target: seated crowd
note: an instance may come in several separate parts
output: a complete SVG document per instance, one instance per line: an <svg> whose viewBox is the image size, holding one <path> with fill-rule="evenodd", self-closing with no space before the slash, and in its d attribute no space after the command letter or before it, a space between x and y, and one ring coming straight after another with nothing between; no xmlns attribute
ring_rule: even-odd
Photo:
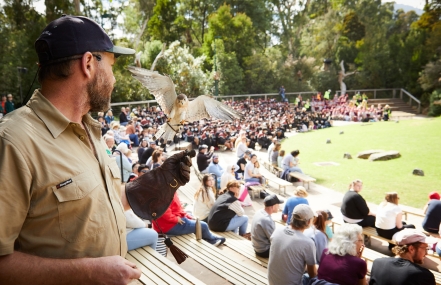
<svg viewBox="0 0 441 285"><path fill-rule="evenodd" d="M273 194L264 194L264 208L258 211L250 222L242 207L252 205L246 186L266 183L259 170L260 166L253 151L258 144L268 152L268 162L286 171L303 172L299 167L299 151L295 150L285 155L280 143L286 131L296 122L295 113L290 111L288 103L258 100L248 100L240 102L226 102L249 116L244 125L215 123L185 125L182 138L193 143L199 150L197 157L197 167L203 175L201 185L194 195L193 211L184 210L177 193L165 214L152 225L136 216L132 211L126 211L127 227L127 240L129 250L144 246L159 247L158 233L162 232L170 236L194 233L200 225L202 239L215 246L225 244L225 238L214 235L211 231L221 232L232 231L250 240L257 256L268 258L268 284L435 284L434 276L430 271L421 266L428 246L434 244L432 248L441 254L441 246L402 220L402 212L398 204L399 198L397 192L388 192L375 213L371 211L360 193L363 185L360 180L353 181L343 198L341 209L344 224L333 233L329 225L333 217L328 210L315 211L308 205L307 192L302 186L297 187L293 196L284 201ZM110 128L103 133L109 155L114 155L123 175L123 181L131 181L162 164L165 150L158 147L158 143L165 148L166 142L155 140L154 135L158 126L166 119L160 110L151 107L147 112L139 109L136 113L141 114L141 123L135 115L123 122L118 123L111 118L111 110L103 119ZM367 278L367 266L362 257L364 246L362 227L375 227L379 235L393 241L389 247L399 258L382 258L374 261L370 278ZM435 192L430 194L428 202L424 210L426 214L423 223L424 230L438 234L441 230L441 203L439 194ZM221 145L236 150L237 163L223 168L219 162L220 157L213 151ZM287 227L277 227L271 215L279 212L280 204L284 204L281 219L287 223ZM139 160L133 164L131 160L131 146L138 146L137 152ZM321 101L316 100L309 104L319 109ZM251 231L247 234L247 225L251 222ZM325 112L329 100L323 102ZM266 112L263 118L257 110ZM335 96L336 103L341 100ZM399 276L391 280L391 276Z"/></svg>

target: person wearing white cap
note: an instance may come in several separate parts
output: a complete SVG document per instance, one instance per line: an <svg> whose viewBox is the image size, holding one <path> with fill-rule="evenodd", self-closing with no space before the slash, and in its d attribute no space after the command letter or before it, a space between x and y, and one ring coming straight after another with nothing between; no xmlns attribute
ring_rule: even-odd
<svg viewBox="0 0 441 285"><path fill-rule="evenodd" d="M393 251L398 257L379 258L374 261L371 272L371 277L369 283L371 285L434 285L436 284L434 276L429 270L421 266L426 255L429 245L435 243L436 239L431 237L427 237L424 233L414 229L405 229L393 235L393 240L398 244L393 249Z"/></svg>
<svg viewBox="0 0 441 285"><path fill-rule="evenodd" d="M316 214L309 205L301 204L294 207L290 225L283 228L276 228L270 239L271 243L271 247L268 266L268 281L270 285L283 284L290 284L297 285L302 284L302 280L306 266L309 278L313 278L317 275L316 258L316 248L313 240L302 233L310 226L312 221Z"/></svg>
<svg viewBox="0 0 441 285"><path fill-rule="evenodd" d="M270 247L271 245L270 238L275 229L275 223L271 216L273 213L277 213L279 209L279 205L284 203L284 199L278 198L276 194L272 194L265 197L264 202L265 208L261 209L255 213L252 221L251 232L251 239L255 253L260 257L269 258Z"/></svg>

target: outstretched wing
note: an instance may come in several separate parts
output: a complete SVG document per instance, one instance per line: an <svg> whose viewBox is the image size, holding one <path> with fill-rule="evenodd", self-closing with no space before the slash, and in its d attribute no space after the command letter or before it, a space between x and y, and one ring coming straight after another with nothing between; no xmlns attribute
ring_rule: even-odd
<svg viewBox="0 0 441 285"><path fill-rule="evenodd" d="M189 102L186 118L185 120L191 122L211 117L222 120L230 121L234 119L240 119L242 115L230 107L209 97L210 96L202 95Z"/></svg>
<svg viewBox="0 0 441 285"><path fill-rule="evenodd" d="M129 66L128 69L132 74L134 78L135 78L153 94L156 100L166 115L169 115L172 109L177 97L174 84L170 77L158 74L158 72L132 66Z"/></svg>

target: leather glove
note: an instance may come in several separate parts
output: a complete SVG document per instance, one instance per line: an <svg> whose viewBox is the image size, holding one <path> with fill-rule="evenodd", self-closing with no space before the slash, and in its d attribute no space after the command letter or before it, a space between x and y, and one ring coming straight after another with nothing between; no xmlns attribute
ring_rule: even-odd
<svg viewBox="0 0 441 285"><path fill-rule="evenodd" d="M128 202L135 214L144 219L150 220L154 220L163 215L170 205L176 192L180 186L184 185L189 182L190 178L191 157L195 157L195 151L185 151L177 153L165 160L161 166L144 174L133 181L126 184L126 194Z"/></svg>

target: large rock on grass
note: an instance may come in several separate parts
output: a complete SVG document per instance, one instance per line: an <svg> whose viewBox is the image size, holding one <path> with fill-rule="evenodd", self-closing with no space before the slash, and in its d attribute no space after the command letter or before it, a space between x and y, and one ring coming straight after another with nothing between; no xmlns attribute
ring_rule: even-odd
<svg viewBox="0 0 441 285"><path fill-rule="evenodd" d="M414 169L413 171L413 175L422 176L424 176L424 171L421 169Z"/></svg>
<svg viewBox="0 0 441 285"><path fill-rule="evenodd" d="M369 158L370 161L384 161L393 159L398 158L401 156L399 152L397 151L384 151L386 152L382 152L371 154Z"/></svg>
<svg viewBox="0 0 441 285"><path fill-rule="evenodd" d="M365 150L367 151L363 151L357 154L357 158L366 159L368 159L372 154L376 153L385 152L384 150Z"/></svg>

